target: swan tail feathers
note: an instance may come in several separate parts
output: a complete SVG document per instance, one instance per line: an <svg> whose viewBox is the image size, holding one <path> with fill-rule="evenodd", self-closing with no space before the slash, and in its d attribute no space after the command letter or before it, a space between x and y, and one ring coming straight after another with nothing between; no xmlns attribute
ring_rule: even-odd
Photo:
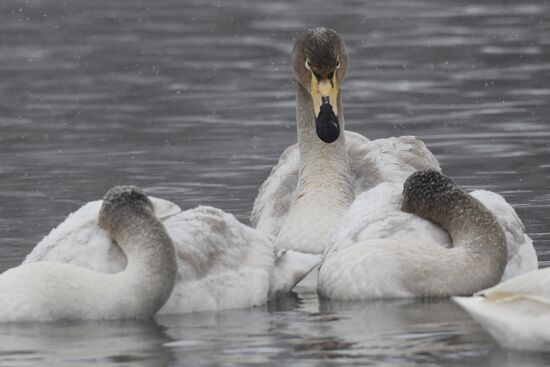
<svg viewBox="0 0 550 367"><path fill-rule="evenodd" d="M274 296L278 294L287 293L291 291L295 286L298 283L320 264L322 260L322 256L318 254L312 254L289 250L276 250L275 259L275 266L272 273L270 284L270 296Z"/></svg>
<svg viewBox="0 0 550 367"><path fill-rule="evenodd" d="M426 146L424 142L413 136L404 136L396 138L397 151L401 154L398 155L402 163L409 165L416 170L429 169L433 169L439 171L441 169L438 161L430 150Z"/></svg>
<svg viewBox="0 0 550 367"><path fill-rule="evenodd" d="M156 216L162 220L182 212L182 210L179 206L174 203L170 201L150 196L147 196L153 204L154 209Z"/></svg>

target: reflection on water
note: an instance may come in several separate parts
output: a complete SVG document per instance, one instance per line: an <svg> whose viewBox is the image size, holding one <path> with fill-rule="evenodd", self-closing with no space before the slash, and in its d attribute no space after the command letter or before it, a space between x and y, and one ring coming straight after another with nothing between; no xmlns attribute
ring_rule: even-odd
<svg viewBox="0 0 550 367"><path fill-rule="evenodd" d="M162 366L179 365L207 366L218 365L291 365L302 366L367 365L406 366L420 365L473 366L545 366L550 355L504 351L498 347L457 306L446 300L429 302L409 300L371 302L337 303L322 301L314 309L309 306L319 301L312 295L304 295L299 304L291 310L258 308L254 309L160 317L154 322L85 322L46 324L9 324L1 329L0 361L2 365L19 366L41 365L86 366L92 363L102 365Z"/></svg>
<svg viewBox="0 0 550 367"><path fill-rule="evenodd" d="M131 183L144 187L148 192L170 199L185 208L206 204L222 208L246 223L257 189L284 148L295 140L293 89L289 58L293 38L309 26L326 25L337 29L347 42L351 63L347 80L343 84L347 127L372 138L409 134L421 137L440 160L445 171L467 188L486 188L503 194L516 208L535 244L543 266L550 263L550 123L550 5L542 1L487 1L467 4L452 0L390 1L302 1L255 2L250 0L133 2L43 0L24 2L9 0L0 2L0 260L0 272L19 263L42 236L84 202L98 198L114 184ZM0 328L0 365L35 365L44 360L57 365L88 365L93 361L104 365L255 364L331 365L336 363L367 365L545 365L544 356L503 352L459 309L447 301L425 303L414 301L345 304L319 302L313 294L302 293L260 309L159 319L157 324L125 323L97 323L49 325L12 325Z"/></svg>
<svg viewBox="0 0 550 367"><path fill-rule="evenodd" d="M164 331L163 327L152 321L145 322L78 322L13 324L3 324L0 333L2 342L0 348L0 366L27 366L36 365L69 366L98 364L109 365L155 366L166 366L173 362L173 355L163 345L170 340Z"/></svg>

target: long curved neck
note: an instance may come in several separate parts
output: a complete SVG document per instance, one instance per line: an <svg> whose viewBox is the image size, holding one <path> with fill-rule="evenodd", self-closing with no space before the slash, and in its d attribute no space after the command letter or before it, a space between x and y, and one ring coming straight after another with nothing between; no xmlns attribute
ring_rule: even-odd
<svg viewBox="0 0 550 367"><path fill-rule="evenodd" d="M154 314L168 299L173 289L177 274L177 264L175 250L171 240L162 224L157 218L146 215L129 216L126 224L120 227L121 229L112 234L115 240L123 250L127 258L127 267L120 274L122 290L129 296L121 299L135 305L145 314Z"/></svg>
<svg viewBox="0 0 550 367"><path fill-rule="evenodd" d="M298 143L300 154L300 166L298 187L288 216L282 227L277 239L277 246L308 252L318 253L323 252L336 225L354 199L350 163L345 144L344 119L340 93L338 97L337 104L339 114L340 134L337 140L329 144L322 141L316 134L314 107L310 94L302 86L297 83L297 98L296 102Z"/></svg>
<svg viewBox="0 0 550 367"><path fill-rule="evenodd" d="M431 211L422 211L417 214L436 223L448 232L452 239L453 248L443 252L441 260L434 260L433 254L426 254L426 262L419 261L418 266L423 269L426 277L425 281L412 284L412 288L417 288L420 294L432 294L438 290L444 291L442 296L453 295L469 295L481 289L485 289L499 282L506 266L507 260L507 251L505 234L492 213L487 210L480 202L463 191L456 199L436 206Z"/></svg>

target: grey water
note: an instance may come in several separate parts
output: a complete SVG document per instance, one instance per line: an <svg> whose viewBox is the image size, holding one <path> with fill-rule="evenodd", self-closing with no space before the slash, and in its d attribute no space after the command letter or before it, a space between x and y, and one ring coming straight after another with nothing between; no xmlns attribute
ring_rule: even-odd
<svg viewBox="0 0 550 367"><path fill-rule="evenodd" d="M202 204L223 208L247 224L255 194L283 150L296 141L293 85L289 58L294 38L309 27L323 25L336 29L345 38L350 56L350 71L342 86L347 127L372 139L411 134L423 139L439 159L445 172L468 189L483 188L499 192L513 205L535 243L542 267L550 265L550 2L542 1L373 0L318 1L186 0L131 1L37 0L0 2L0 272L20 263L42 236L85 202L100 198L107 189L117 184L138 184L149 193L177 202L183 209ZM545 366L550 362L550 355L512 352L501 349L462 310L447 300L424 301L414 300L341 303L318 300L315 294L299 289L296 295L253 309L163 317L147 322L102 322L0 325L0 366L88 366L178 366L292 365L297 366L367 365Z"/></svg>

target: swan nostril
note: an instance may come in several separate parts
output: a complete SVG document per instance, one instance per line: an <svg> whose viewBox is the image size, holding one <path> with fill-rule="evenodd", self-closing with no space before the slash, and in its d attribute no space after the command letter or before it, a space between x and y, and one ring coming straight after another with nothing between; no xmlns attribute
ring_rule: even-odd
<svg viewBox="0 0 550 367"><path fill-rule="evenodd" d="M321 97L322 105L326 105L326 104L330 105L330 97L328 96L323 96Z"/></svg>
<svg viewBox="0 0 550 367"><path fill-rule="evenodd" d="M317 80L317 81L321 81L323 79L321 74L314 70L311 70L313 75L314 75Z"/></svg>

